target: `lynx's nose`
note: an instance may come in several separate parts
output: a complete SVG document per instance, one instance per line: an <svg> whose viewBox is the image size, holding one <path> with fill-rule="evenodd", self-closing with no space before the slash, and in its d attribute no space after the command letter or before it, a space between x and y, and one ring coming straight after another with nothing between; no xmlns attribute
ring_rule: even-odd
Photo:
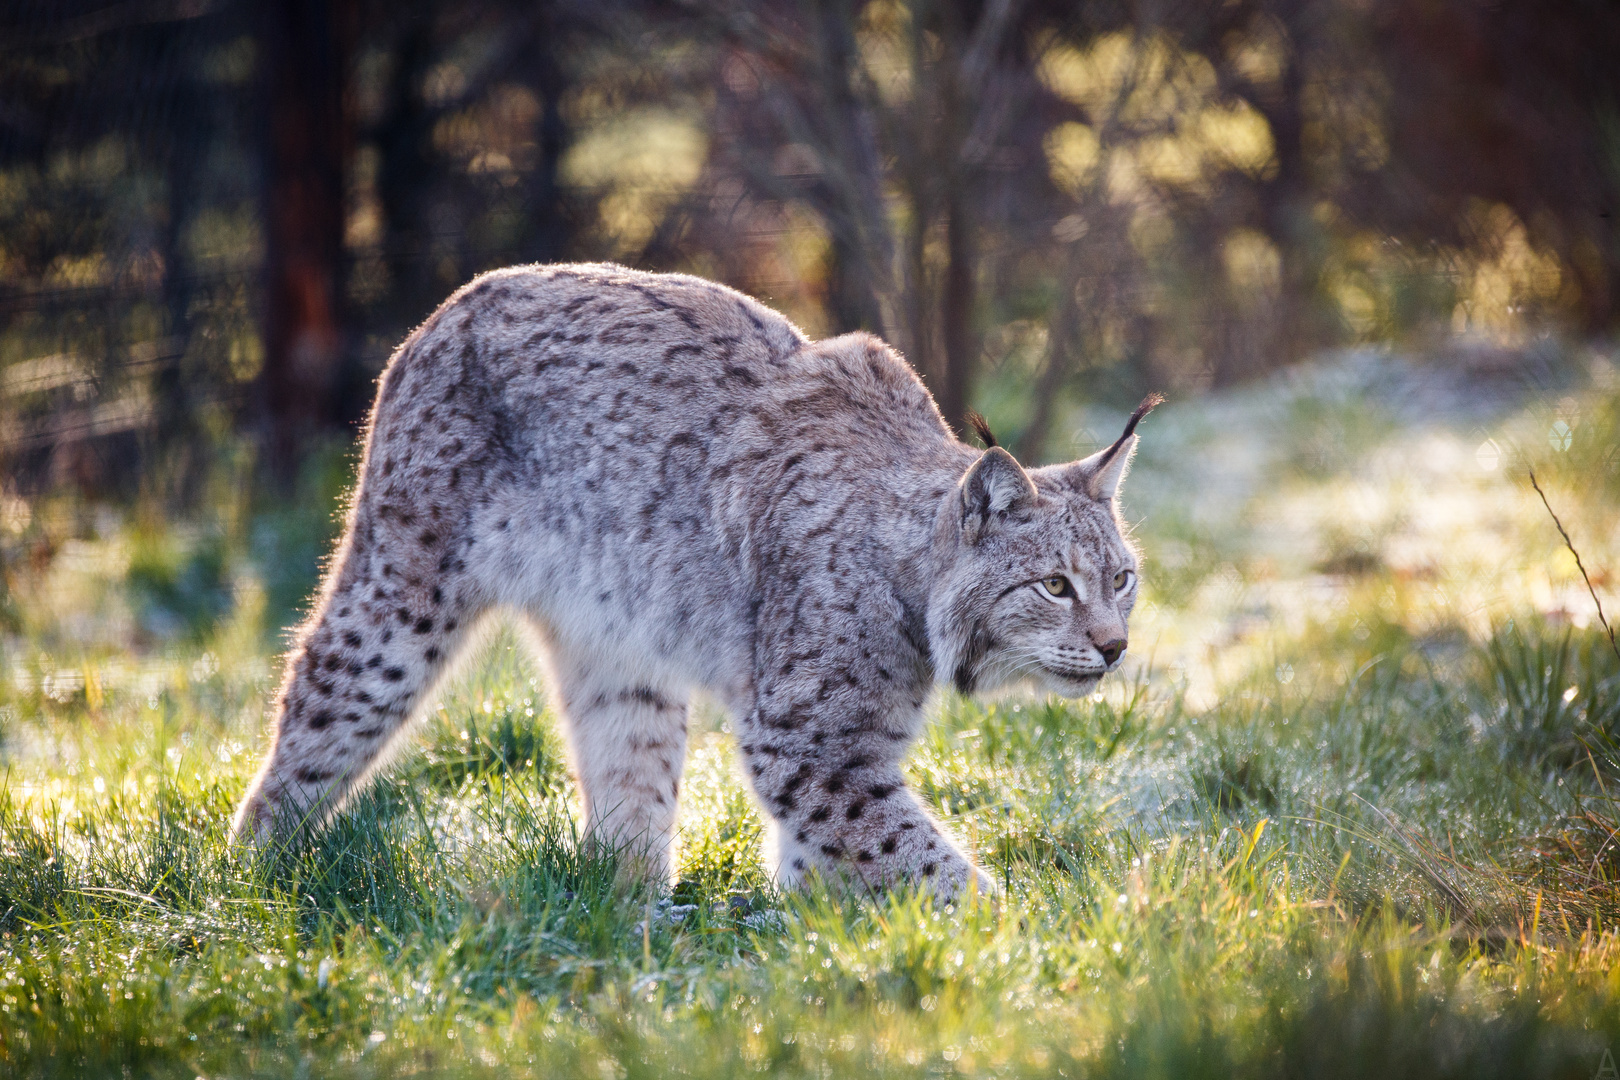
<svg viewBox="0 0 1620 1080"><path fill-rule="evenodd" d="M1123 638L1116 638L1096 646L1102 655L1107 665L1111 667L1125 651L1127 647L1127 640Z"/></svg>

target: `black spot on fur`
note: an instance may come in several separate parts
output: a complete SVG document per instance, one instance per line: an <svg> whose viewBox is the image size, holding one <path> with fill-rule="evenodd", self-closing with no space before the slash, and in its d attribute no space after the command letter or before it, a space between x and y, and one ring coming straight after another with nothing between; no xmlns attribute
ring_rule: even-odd
<svg viewBox="0 0 1620 1080"><path fill-rule="evenodd" d="M383 677L390 682L398 682L404 680L405 674L403 669L396 667L391 667L384 670Z"/></svg>

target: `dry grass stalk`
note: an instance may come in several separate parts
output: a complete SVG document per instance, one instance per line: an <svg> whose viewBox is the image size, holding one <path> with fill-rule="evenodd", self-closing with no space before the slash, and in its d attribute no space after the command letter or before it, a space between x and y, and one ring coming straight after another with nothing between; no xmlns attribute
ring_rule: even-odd
<svg viewBox="0 0 1620 1080"><path fill-rule="evenodd" d="M1579 553L1536 479L1533 469L1528 469L1530 483L1540 498L1572 555L1594 602L1600 622L1604 628L1616 657L1620 660L1620 643L1617 643L1615 631L1606 618L1600 599L1585 568Z"/></svg>

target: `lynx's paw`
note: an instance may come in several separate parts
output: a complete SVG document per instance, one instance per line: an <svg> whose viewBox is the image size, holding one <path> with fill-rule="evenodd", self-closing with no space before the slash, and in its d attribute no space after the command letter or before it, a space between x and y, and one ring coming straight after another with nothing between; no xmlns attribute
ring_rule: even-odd
<svg viewBox="0 0 1620 1080"><path fill-rule="evenodd" d="M590 858L612 858L615 867L614 880L622 889L648 885L666 893L674 887L674 862L671 838L638 836L629 838L603 834L602 830L593 830L580 840L582 851Z"/></svg>
<svg viewBox="0 0 1620 1080"><path fill-rule="evenodd" d="M993 898L1000 892L993 878L937 833L934 847L922 848L912 864L894 860L861 859L862 850L857 850L854 859L840 858L831 852L820 851L781 832L776 847L779 859L772 871L773 880L783 889L809 889L821 884L858 893L871 893L885 890L915 888L932 894L941 903L959 903L974 898Z"/></svg>
<svg viewBox="0 0 1620 1080"><path fill-rule="evenodd" d="M963 858L959 863L939 868L931 877L916 879L931 889L936 899L941 902L970 903L980 900L994 901L1001 891L994 880L986 871Z"/></svg>
<svg viewBox="0 0 1620 1080"><path fill-rule="evenodd" d="M296 790L290 791L271 776L260 774L251 784L234 816L229 838L230 848L241 857L250 859L282 845L301 830L317 822L313 800L302 799Z"/></svg>
<svg viewBox="0 0 1620 1080"><path fill-rule="evenodd" d="M259 783L255 783L243 800L234 817L229 836L230 849L240 857L250 859L260 854L273 844L277 830L277 808Z"/></svg>

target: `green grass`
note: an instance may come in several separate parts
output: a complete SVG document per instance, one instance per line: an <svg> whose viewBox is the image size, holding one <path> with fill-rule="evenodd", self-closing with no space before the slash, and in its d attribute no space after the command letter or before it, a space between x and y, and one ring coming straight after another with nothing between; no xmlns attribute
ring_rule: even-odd
<svg viewBox="0 0 1620 1080"><path fill-rule="evenodd" d="M1612 843L1615 705L1620 666L1594 634L1510 628L1439 663L1413 640L1343 657L1303 640L1288 682L1234 684L1214 709L1192 712L1172 681L1145 678L1084 703L946 701L910 765L916 782L1005 885L1001 903L939 909L908 893L876 900L775 894L760 872L760 825L729 766L727 736L709 731L694 746L680 882L672 898L615 887L612 864L578 854L570 788L536 679L506 636L441 701L420 748L314 844L246 868L226 852L223 828L253 763L236 716L263 694L263 665L188 665L157 694L47 703L34 724L54 749L12 769L0 794L0 1065L9 1075L368 1075L516 1071L537 1075L1228 1075L1591 1076L1620 1027L1620 855Z"/></svg>
<svg viewBox="0 0 1620 1080"><path fill-rule="evenodd" d="M240 463L223 463L204 523L177 523L140 506L123 515L57 495L27 503L0 497L0 654L0 1075L158 1077L464 1074L613 1077L682 1076L1593 1077L1620 1033L1620 663L1591 619L1590 598L1522 471L1532 462L1608 597L1619 561L1613 382L1496 415L1397 423L1399 401L1367 404L1400 369L1353 359L1319 386L1292 379L1158 412L1125 496L1148 556L1132 651L1153 659L1084 702L941 700L908 765L916 786L1003 886L998 903L936 908L910 893L873 898L777 894L762 871L762 824L738 779L725 717L700 710L684 785L679 883L669 895L616 887L612 862L579 854L574 794L536 668L502 633L438 699L413 747L315 843L248 867L227 854L223 830L260 754L281 632L312 585L352 463L341 448L317 459L294 499L251 498ZM1546 437L1555 415L1575 418L1569 444Z"/></svg>

